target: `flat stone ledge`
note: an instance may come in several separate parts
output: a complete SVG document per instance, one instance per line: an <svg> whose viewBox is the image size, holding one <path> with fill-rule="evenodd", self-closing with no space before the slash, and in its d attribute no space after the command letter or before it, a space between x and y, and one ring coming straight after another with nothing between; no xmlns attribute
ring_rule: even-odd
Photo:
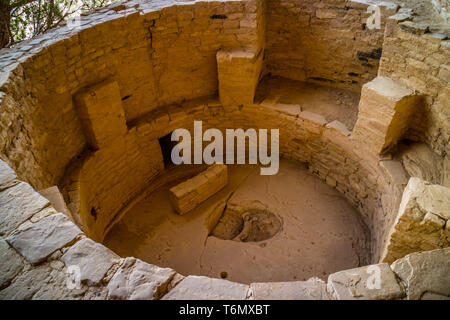
<svg viewBox="0 0 450 320"><path fill-rule="evenodd" d="M403 258L396 261L391 265L392 270L400 279L405 288L407 299L412 300L422 299L427 293L432 294L450 297L450 248L436 250L409 254Z"/></svg>
<svg viewBox="0 0 450 320"><path fill-rule="evenodd" d="M32 264L37 264L41 262L54 252L73 241L78 236L83 232L62 213L57 213L46 217L35 223L27 222L11 234L7 239L8 242Z"/></svg>
<svg viewBox="0 0 450 320"><path fill-rule="evenodd" d="M327 292L327 286L325 282L318 278L312 278L306 281L279 282L259 283L252 283L250 286L254 300L329 300L330 296Z"/></svg>
<svg viewBox="0 0 450 320"><path fill-rule="evenodd" d="M267 99L260 104L260 105L264 107L272 109L281 113L283 113L297 118L302 111L300 105L293 104L289 104L275 103L271 102Z"/></svg>
<svg viewBox="0 0 450 320"><path fill-rule="evenodd" d="M109 298L114 299L147 300L151 300L158 299L166 292L172 278L175 276L176 272L169 268L161 268L144 262L136 258L128 257L113 276L107 287Z"/></svg>
<svg viewBox="0 0 450 320"><path fill-rule="evenodd" d="M220 279L210 278L202 276L188 276L178 284L178 285L162 298L162 300L241 300L246 299L249 291L249 286Z"/></svg>
<svg viewBox="0 0 450 320"><path fill-rule="evenodd" d="M351 135L351 131L341 122L337 120L334 120L326 125L326 128L331 129L335 131L344 136L349 136Z"/></svg>
<svg viewBox="0 0 450 320"><path fill-rule="evenodd" d="M328 291L336 300L387 300L403 298L405 294L395 278L395 275L390 268L388 264L383 263L383 264L372 265L338 272L330 275L327 284Z"/></svg>
<svg viewBox="0 0 450 320"><path fill-rule="evenodd" d="M20 182L20 183L0 192L0 215L2 219L0 223L0 235L8 234L24 222L44 208L49 205L49 201L36 192L28 183Z"/></svg>
<svg viewBox="0 0 450 320"><path fill-rule="evenodd" d="M67 267L74 265L80 268L82 282L87 282L88 285L95 285L101 282L112 265L120 261L120 257L110 250L101 244L95 242L88 238L84 238L75 244L62 256L61 260L65 263Z"/></svg>

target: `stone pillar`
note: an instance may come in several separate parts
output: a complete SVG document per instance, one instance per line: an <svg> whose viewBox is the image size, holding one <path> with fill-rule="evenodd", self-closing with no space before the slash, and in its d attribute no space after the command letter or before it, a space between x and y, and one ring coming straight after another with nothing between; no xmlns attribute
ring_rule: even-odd
<svg viewBox="0 0 450 320"><path fill-rule="evenodd" d="M240 49L232 49L230 50L222 50L218 51L217 56L219 87L219 94L220 100L223 105L233 105L252 104L254 99L256 89L259 79L262 67L263 53L262 48L257 54Z"/></svg>
<svg viewBox="0 0 450 320"><path fill-rule="evenodd" d="M125 137L127 130L125 115L120 94L120 90L117 82L109 80L82 90L74 96L76 109L82 124L87 141L92 148L97 149L110 145L115 140L119 137Z"/></svg>
<svg viewBox="0 0 450 320"><path fill-rule="evenodd" d="M353 132L353 138L361 141L365 143L376 152L380 154L387 152L395 146L410 126L410 119L412 115L417 115L421 101L421 97L414 94L414 91L389 78L383 77L378 77L363 86L359 108L358 119Z"/></svg>

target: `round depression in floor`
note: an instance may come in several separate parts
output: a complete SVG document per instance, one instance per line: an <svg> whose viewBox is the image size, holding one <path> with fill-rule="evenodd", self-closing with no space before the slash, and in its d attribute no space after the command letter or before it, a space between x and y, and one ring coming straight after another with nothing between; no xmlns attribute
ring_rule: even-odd
<svg viewBox="0 0 450 320"><path fill-rule="evenodd" d="M331 273L364 265L370 263L370 235L358 212L335 190L308 172L304 167L286 160L281 160L278 175L261 177L259 167L244 165L227 166L229 176L227 186L187 214L180 217L172 208L169 198L169 189L189 176L168 183L150 193L147 197L131 208L121 221L112 228L103 242L121 256L133 256L162 267L170 267L184 275L204 275L243 283L260 282L304 280L314 276L324 279ZM179 177L187 168L177 168L180 174L172 174Z"/></svg>

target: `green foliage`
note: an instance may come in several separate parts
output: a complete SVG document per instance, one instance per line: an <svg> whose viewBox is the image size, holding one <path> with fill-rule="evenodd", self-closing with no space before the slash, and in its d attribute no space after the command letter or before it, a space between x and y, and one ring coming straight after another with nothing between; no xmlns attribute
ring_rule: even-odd
<svg viewBox="0 0 450 320"><path fill-rule="evenodd" d="M90 11L96 8L110 4L119 0L14 0L9 2L11 9L10 29L14 42L23 40L44 32L58 25L68 18L80 15L82 13ZM0 0L2 2L8 2L8 0Z"/></svg>

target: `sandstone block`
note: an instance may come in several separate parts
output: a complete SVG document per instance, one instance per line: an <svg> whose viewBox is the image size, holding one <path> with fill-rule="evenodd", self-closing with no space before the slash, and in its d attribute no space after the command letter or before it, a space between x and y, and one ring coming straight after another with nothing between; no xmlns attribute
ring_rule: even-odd
<svg viewBox="0 0 450 320"><path fill-rule="evenodd" d="M97 285L104 277L113 264L118 263L120 259L116 254L101 244L95 242L88 238L84 238L72 246L60 259L68 266L75 265L79 267L81 272L81 281L86 281L88 285Z"/></svg>
<svg viewBox="0 0 450 320"><path fill-rule="evenodd" d="M308 111L302 111L299 115L299 120L298 118L297 124L301 127L309 131L311 131L318 135L322 133L323 128L327 123L326 118L321 115Z"/></svg>
<svg viewBox="0 0 450 320"><path fill-rule="evenodd" d="M59 189L57 186L53 186L39 191L40 194L44 197L49 200L53 208L57 211L65 214L70 218L72 217L71 214Z"/></svg>
<svg viewBox="0 0 450 320"><path fill-rule="evenodd" d="M38 223L28 223L15 231L7 238L8 242L29 261L33 264L37 264L45 259L54 252L71 242L79 235L83 232L62 213L57 213L41 219Z"/></svg>
<svg viewBox="0 0 450 320"><path fill-rule="evenodd" d="M15 172L11 169L7 163L1 160L0 161L0 191L18 183L17 178Z"/></svg>
<svg viewBox="0 0 450 320"><path fill-rule="evenodd" d="M231 105L252 104L262 68L262 60L263 56L262 51L256 54L252 52L243 51L242 49L234 49L230 50L221 50L217 52L218 75L219 81L219 94L220 100L223 105Z"/></svg>
<svg viewBox="0 0 450 320"><path fill-rule="evenodd" d="M404 191L397 215L395 219L394 224L387 237L387 243L382 255L382 261L390 263L410 253L418 251L437 249L450 245L446 239L445 234L445 227L446 223L450 218L450 189L439 185L433 185L413 176L409 181Z"/></svg>
<svg viewBox="0 0 450 320"><path fill-rule="evenodd" d="M162 300L242 300L247 297L249 286L242 284L231 282L226 280L210 278L202 276L188 276L183 280L174 288L164 296Z"/></svg>
<svg viewBox="0 0 450 320"><path fill-rule="evenodd" d="M49 205L49 201L40 195L28 184L24 182L18 184L0 192L0 215L2 219L0 223L0 235L6 234L12 231L25 221L44 208Z"/></svg>
<svg viewBox="0 0 450 320"><path fill-rule="evenodd" d="M23 268L23 266L20 255L13 249L9 246L7 242L0 238L0 257L1 255L0 264L0 290L7 286L11 281Z"/></svg>
<svg viewBox="0 0 450 320"><path fill-rule="evenodd" d="M406 172L401 163L401 162L394 160L387 160L385 161L380 161L380 166L384 171L387 177L389 177L391 184L396 185L406 185L408 182L408 176Z"/></svg>
<svg viewBox="0 0 450 320"><path fill-rule="evenodd" d="M450 180L447 182L445 178L445 172L444 161L424 143L415 143L404 150L401 155L402 162L406 170L410 176L417 177L423 180L428 181L434 184L440 184L450 188Z"/></svg>
<svg viewBox="0 0 450 320"><path fill-rule="evenodd" d="M108 285L108 294L110 298L115 299L148 300L159 299L166 291L171 279L175 276L176 272L169 268L161 268L144 262L138 259L128 257L114 275Z"/></svg>
<svg viewBox="0 0 450 320"><path fill-rule="evenodd" d="M396 261L391 265L392 269L401 280L405 287L407 299L412 300L420 299L427 293L442 295L448 297L450 296L450 248L436 250L409 254L403 258Z"/></svg>
<svg viewBox="0 0 450 320"><path fill-rule="evenodd" d="M398 299L403 297L404 293L397 281L394 274L387 264L383 263L383 264L372 265L338 272L330 275L328 279L328 291L338 300L373 300ZM380 281L377 284L378 276Z"/></svg>
<svg viewBox="0 0 450 320"><path fill-rule="evenodd" d="M213 195L223 188L227 183L228 177L227 166L222 164L216 164L211 166L205 171L190 179L170 189L170 196L171 202L176 212L182 215L188 212Z"/></svg>
<svg viewBox="0 0 450 320"><path fill-rule="evenodd" d="M331 129L344 136L350 136L351 133L343 123L337 120L334 120L326 125L326 128Z"/></svg>
<svg viewBox="0 0 450 320"><path fill-rule="evenodd" d="M44 264L30 269L17 276L12 284L0 292L0 300L8 299L21 300L29 299L38 300L49 300L74 298L78 298L85 292L86 288L76 289L69 289L67 285L68 275L62 270L58 270L52 269L48 264Z"/></svg>
<svg viewBox="0 0 450 320"><path fill-rule="evenodd" d="M326 289L326 283L320 279L316 278L312 278L306 281L275 282L263 283L252 283L250 286L253 296L255 300L329 300L330 298Z"/></svg>
<svg viewBox="0 0 450 320"><path fill-rule="evenodd" d="M410 125L410 116L417 115L421 101L419 97L415 95L412 90L393 80L385 77L378 77L363 86L359 108L358 120L355 125L353 132L354 137L365 143L369 144L370 148L380 154L386 152L393 148L401 138Z"/></svg>
<svg viewBox="0 0 450 320"><path fill-rule="evenodd" d="M316 14L317 18L322 19L329 19L336 18L338 14L337 10L329 9L317 9Z"/></svg>

